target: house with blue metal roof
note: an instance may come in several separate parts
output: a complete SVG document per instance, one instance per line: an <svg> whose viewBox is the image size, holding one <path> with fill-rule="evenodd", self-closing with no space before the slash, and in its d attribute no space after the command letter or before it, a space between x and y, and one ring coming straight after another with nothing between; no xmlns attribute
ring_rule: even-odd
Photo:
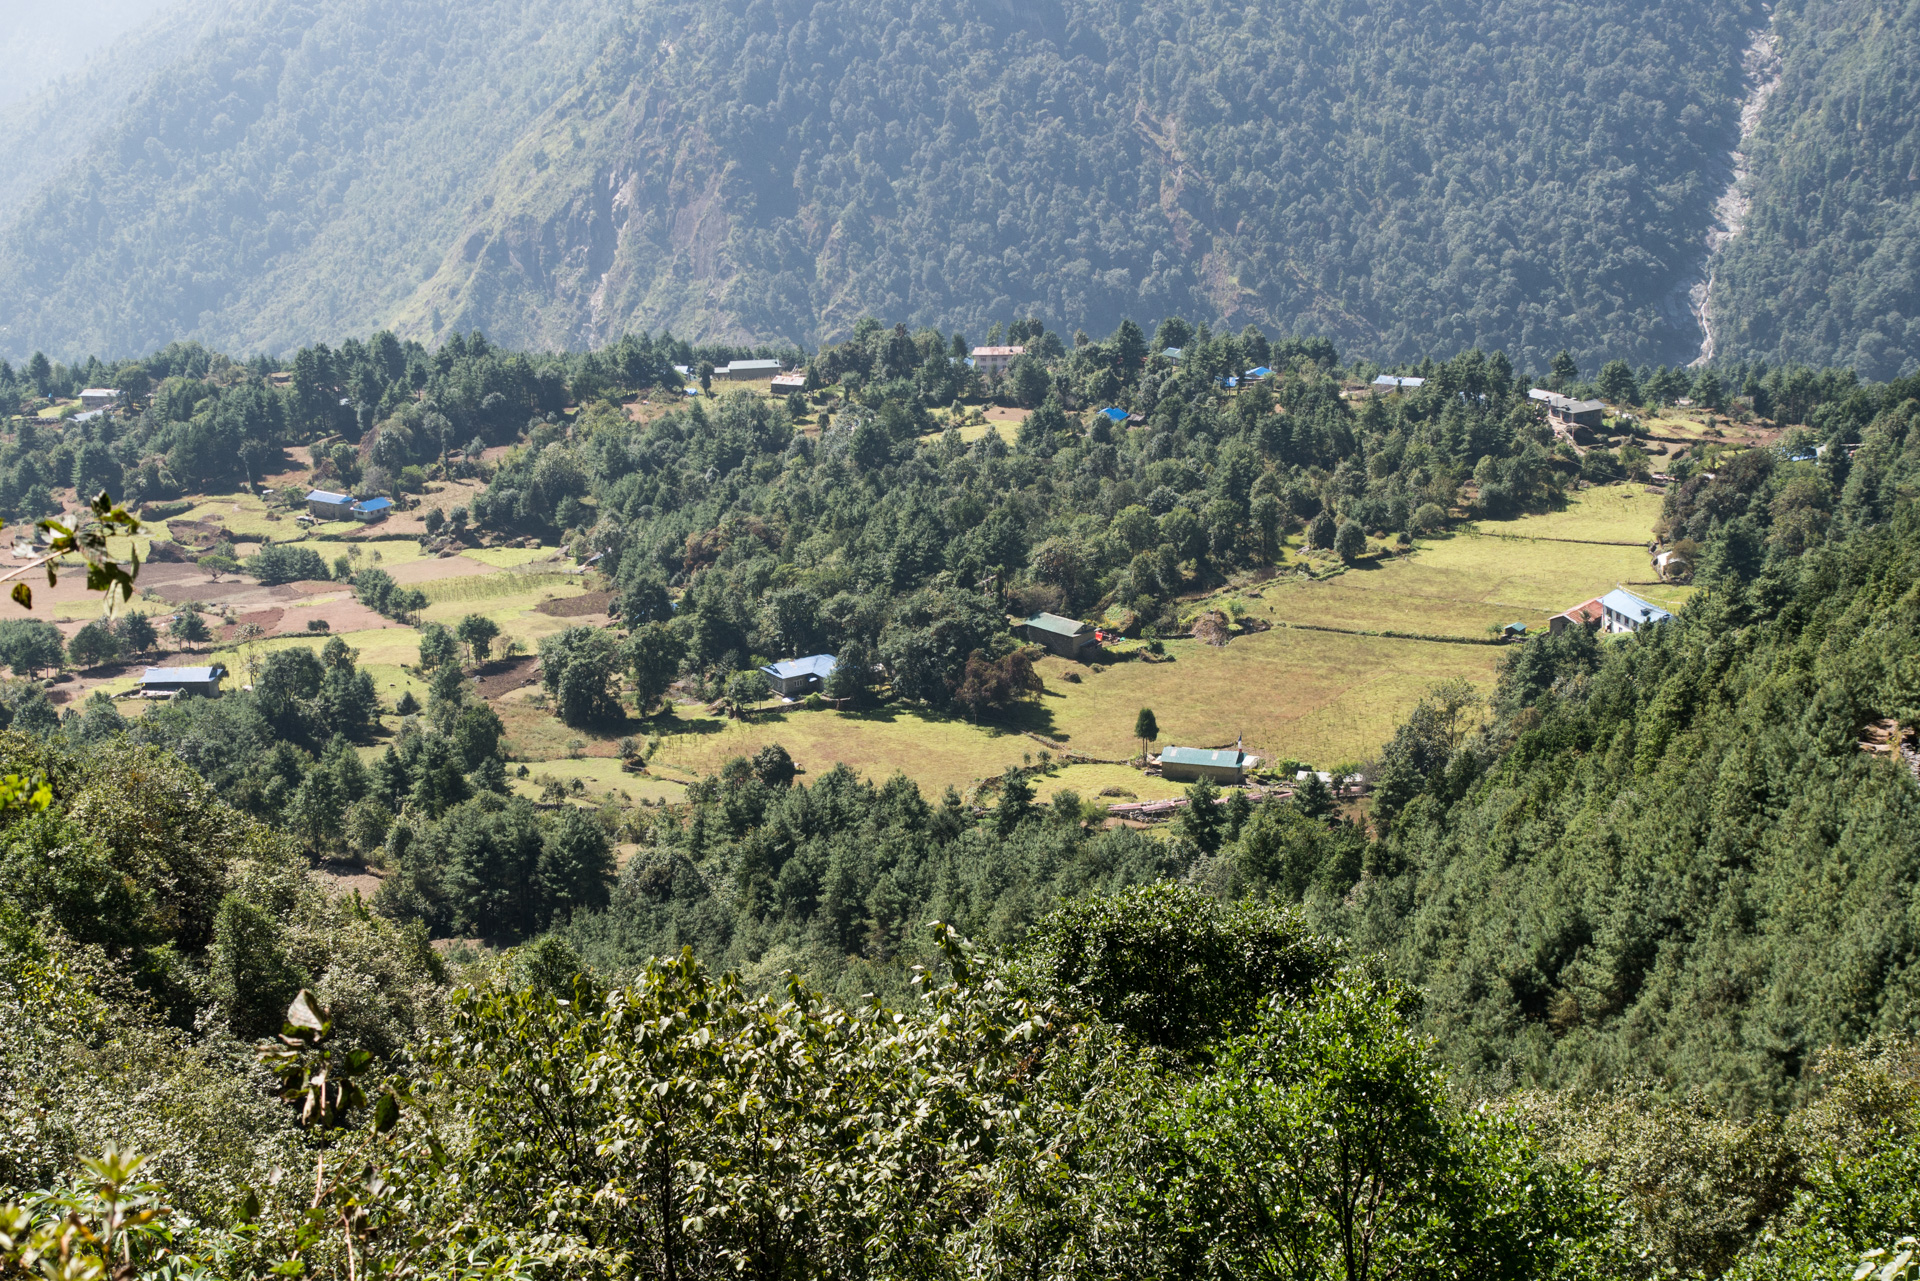
<svg viewBox="0 0 1920 1281"><path fill-rule="evenodd" d="M1672 616L1669 612L1621 588L1617 588L1601 597L1602 617L1602 630L1610 633L1635 632L1642 627L1668 621Z"/></svg>
<svg viewBox="0 0 1920 1281"><path fill-rule="evenodd" d="M1245 380L1259 380L1271 376L1273 372L1269 367L1261 366L1246 371L1244 376Z"/></svg>
<svg viewBox="0 0 1920 1281"><path fill-rule="evenodd" d="M349 494L313 489L306 497L309 512L317 518L325 520L350 520L355 499Z"/></svg>
<svg viewBox="0 0 1920 1281"><path fill-rule="evenodd" d="M146 697L199 696L218 696L220 683L227 671L222 663L201 667L150 667L145 669L140 682L141 694Z"/></svg>
<svg viewBox="0 0 1920 1281"><path fill-rule="evenodd" d="M774 691L784 696L790 697L815 691L822 687L835 668L837 659L829 653L786 660L765 666L760 669L767 677Z"/></svg>
<svg viewBox="0 0 1920 1281"><path fill-rule="evenodd" d="M1257 759L1249 756L1237 747L1216 750L1169 746L1162 750L1159 759L1163 777L1176 781L1197 781L1204 778L1217 783L1239 784L1243 782L1247 771Z"/></svg>
<svg viewBox="0 0 1920 1281"><path fill-rule="evenodd" d="M1129 416L1128 411L1118 407L1107 407L1097 412L1106 417L1114 424L1122 424L1126 422Z"/></svg>
<svg viewBox="0 0 1920 1281"><path fill-rule="evenodd" d="M394 508L392 500L383 496L359 501L353 504L350 513L353 519L366 523L372 523L386 518Z"/></svg>

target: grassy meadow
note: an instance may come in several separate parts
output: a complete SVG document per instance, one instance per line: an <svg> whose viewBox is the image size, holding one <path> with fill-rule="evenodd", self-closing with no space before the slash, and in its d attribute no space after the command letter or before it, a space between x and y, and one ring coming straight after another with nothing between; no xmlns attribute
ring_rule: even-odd
<svg viewBox="0 0 1920 1281"><path fill-rule="evenodd" d="M734 721L684 703L659 716L589 732L565 727L550 713L536 683L507 691L492 700L506 728L515 791L536 797L546 777L583 785L574 803L654 804L682 798L685 784L771 742L782 743L810 777L843 763L876 782L903 770L931 797L952 786L961 792L1048 749L1119 762L1138 750L1130 732L1138 709L1153 707L1163 732L1160 742L1219 747L1237 740L1268 761L1296 759L1326 767L1369 759L1429 686L1458 677L1488 690L1505 652L1502 646L1355 634L1396 630L1484 643L1490 629L1515 620L1540 627L1549 615L1623 583L1660 604L1678 608L1689 589L1651 585L1645 545L1661 499L1632 484L1581 491L1563 511L1471 526L1419 544L1409 553L1317 578L1285 572L1263 584L1245 583L1188 604L1191 610L1220 606L1276 624L1217 649L1196 641L1167 641L1164 662L1124 653L1107 663L1080 665L1049 656L1037 663L1045 693L995 725L892 707L844 713L795 709ZM427 594L422 621L451 625L467 613L485 613L527 653L553 631L605 616L563 617L541 611L543 602L580 595L591 586L554 548L489 548L436 558L394 527L377 539L304 535L329 563L346 553L357 566L376 565ZM242 683L252 661L279 647L325 645L327 635L304 630L310 616L358 620L337 629L374 677L383 705L391 709L406 692L425 702L416 630L366 613L345 586L264 589L243 578L201 584L200 570L168 565L133 608L170 613L184 592L240 619L268 604L281 612L276 635L244 645L216 643L156 660L177 666L224 661ZM1040 782L1042 799L1065 787L1091 799L1106 789L1152 800L1181 790L1119 764L1073 764ZM264 504L240 494L210 498L185 515L243 533L300 536L289 521L267 521ZM658 742L645 775L622 772L616 742L626 734ZM138 666L81 675L80 690L132 690ZM62 590L55 614L99 605L67 600ZM384 732L400 728L389 713Z"/></svg>

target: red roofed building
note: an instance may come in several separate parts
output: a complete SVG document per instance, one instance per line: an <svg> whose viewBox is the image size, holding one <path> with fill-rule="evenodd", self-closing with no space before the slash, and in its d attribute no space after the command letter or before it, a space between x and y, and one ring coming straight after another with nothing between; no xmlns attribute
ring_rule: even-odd
<svg viewBox="0 0 1920 1281"><path fill-rule="evenodd" d="M971 356L975 367L984 377L1004 372L1015 357L1025 354L1027 349L1023 346L981 346L972 349Z"/></svg>
<svg viewBox="0 0 1920 1281"><path fill-rule="evenodd" d="M1604 614L1602 598L1593 598L1549 619L1549 635L1558 635L1571 623L1576 623L1590 627L1597 627L1603 622Z"/></svg>

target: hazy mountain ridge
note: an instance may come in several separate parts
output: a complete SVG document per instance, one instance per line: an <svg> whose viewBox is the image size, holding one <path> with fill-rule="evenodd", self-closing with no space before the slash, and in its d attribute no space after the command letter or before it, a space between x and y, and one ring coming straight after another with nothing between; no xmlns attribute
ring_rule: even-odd
<svg viewBox="0 0 1920 1281"><path fill-rule="evenodd" d="M1700 333L1674 301L1696 277L1737 121L1746 33L1767 20L1759 4L1716 0L1677 7L1486 0L1449 11L1385 0L1274 11L1111 1L1020 5L741 2L480 4L454 15L424 1L281 0L235 18L153 79L68 179L44 190L0 231L0 302L15 318L6 353L144 350L184 334L234 349L275 349L390 325L427 340L473 326L517 345L577 346L663 325L694 338L824 341L875 313L982 333L992 320L1027 313L1090 329L1172 313L1335 337L1346 350L1398 360L1482 344L1537 364L1563 345L1582 357L1662 361L1692 356ZM1783 24L1790 78L1762 128L1750 227L1722 259L1714 304L1724 356L1868 352L1882 376L1920 349L1920 331L1859 338L1915 292L1905 277L1877 277L1878 311L1821 315L1831 341L1774 334L1753 285L1788 251L1765 228L1798 225L1777 178L1792 111L1818 110L1822 65L1799 51L1817 16Z"/></svg>
<svg viewBox="0 0 1920 1281"><path fill-rule="evenodd" d="M8 216L60 176L60 172L80 159L96 136L117 124L128 104L157 72L177 60L225 16L233 0L183 0L170 5L131 3L84 6L66 17L81 24L129 25L133 28L87 58L45 85L29 84L0 108L0 217ZM17 66L34 62L23 48L31 29L15 30L11 43L0 41L0 57ZM57 67L68 62L63 56L54 60ZM143 9L156 12L141 18Z"/></svg>

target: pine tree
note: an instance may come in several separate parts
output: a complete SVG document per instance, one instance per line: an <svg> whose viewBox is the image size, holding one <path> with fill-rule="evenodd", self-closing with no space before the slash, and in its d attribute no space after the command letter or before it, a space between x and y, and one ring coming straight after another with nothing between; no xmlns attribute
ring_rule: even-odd
<svg viewBox="0 0 1920 1281"><path fill-rule="evenodd" d="M1150 750L1151 743L1159 737L1159 729L1154 712L1149 708L1144 707L1139 710L1134 728L1134 736L1142 742L1142 759L1143 765Z"/></svg>

